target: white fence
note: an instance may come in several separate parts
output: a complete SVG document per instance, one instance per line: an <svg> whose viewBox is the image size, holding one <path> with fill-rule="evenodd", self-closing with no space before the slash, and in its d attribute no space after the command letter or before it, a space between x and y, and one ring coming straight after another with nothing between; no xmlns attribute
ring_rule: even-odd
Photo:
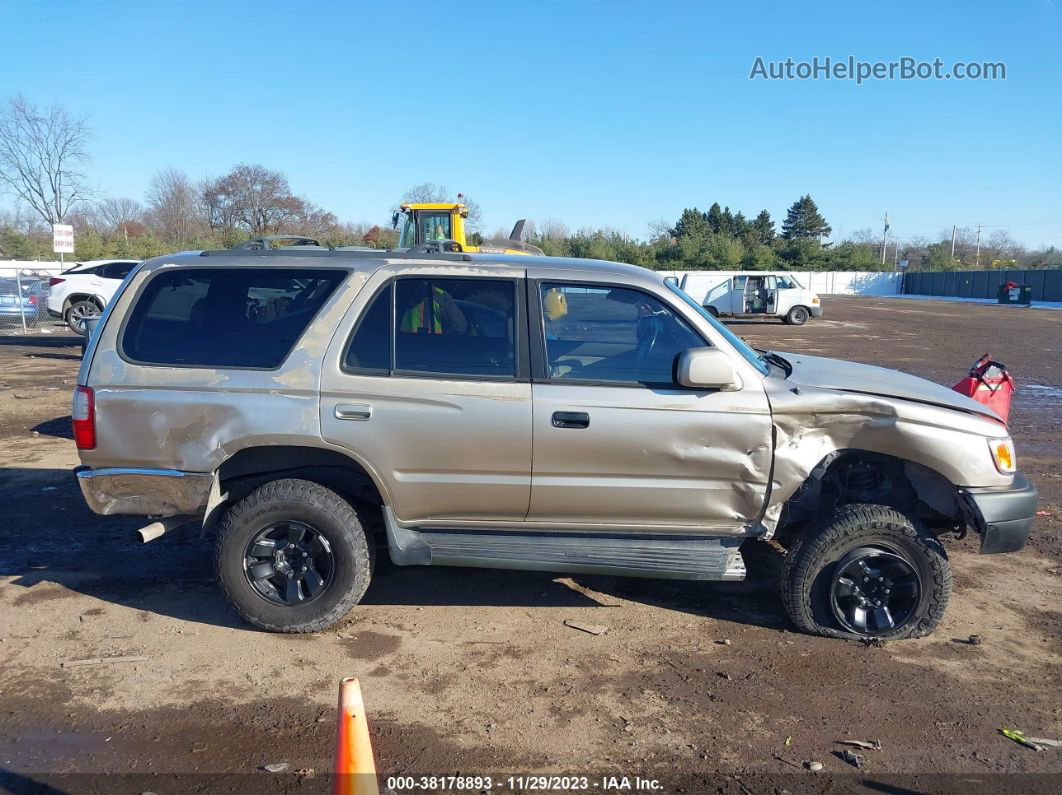
<svg viewBox="0 0 1062 795"><path fill-rule="evenodd" d="M31 274L46 274L50 276L58 275L62 270L70 268L76 262L72 258L64 263L57 261L34 261L0 260L0 277L13 278L20 273Z"/></svg>

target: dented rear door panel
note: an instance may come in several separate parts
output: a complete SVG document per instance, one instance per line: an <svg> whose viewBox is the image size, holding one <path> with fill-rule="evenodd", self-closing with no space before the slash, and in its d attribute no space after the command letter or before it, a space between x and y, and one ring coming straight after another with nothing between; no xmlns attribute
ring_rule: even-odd
<svg viewBox="0 0 1062 795"><path fill-rule="evenodd" d="M534 385L533 470L529 521L591 523L614 527L658 527L724 535L741 533L762 512L771 468L771 414L761 382L750 378L742 390L709 392L629 386L598 386L538 383ZM586 412L590 426L578 429L554 427L551 416L556 412Z"/></svg>

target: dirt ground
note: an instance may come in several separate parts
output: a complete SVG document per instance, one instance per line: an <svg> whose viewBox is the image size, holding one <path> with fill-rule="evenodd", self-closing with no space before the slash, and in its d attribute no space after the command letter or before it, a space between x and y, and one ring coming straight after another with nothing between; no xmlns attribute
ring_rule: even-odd
<svg viewBox="0 0 1062 795"><path fill-rule="evenodd" d="M0 786L19 792L326 791L334 738L334 702L340 677L361 677L382 780L391 775L493 775L495 790L510 790L508 776L550 773L590 776L588 790L610 791L608 775L657 779L661 791L749 793L831 791L1057 792L1062 785L1062 748L1033 751L1000 735L1001 726L1062 740L1062 312L923 301L829 297L824 318L797 329L773 322L734 322L731 327L755 344L890 366L950 385L986 350L1009 365L1020 385L1011 419L1021 469L1040 487L1043 511L1029 546L1016 555L978 556L975 537L947 542L956 584L945 622L931 638L874 645L808 637L791 631L776 589L780 553L759 543L746 555L750 575L745 583L711 585L483 570L399 568L382 559L364 603L336 630L308 636L270 635L239 623L212 582L210 544L190 532L140 546L131 539L136 519L96 517L85 507L70 471L78 462L68 425L69 395L79 362L78 340L58 332L28 337L0 333ZM862 750L859 771L841 758L845 739L880 740L881 750ZM119 655L147 657L147 661L64 667L64 662ZM564 626L565 619L608 626L606 634L592 635ZM282 774L263 772L264 764L288 762ZM806 761L822 762L822 773L801 769Z"/></svg>

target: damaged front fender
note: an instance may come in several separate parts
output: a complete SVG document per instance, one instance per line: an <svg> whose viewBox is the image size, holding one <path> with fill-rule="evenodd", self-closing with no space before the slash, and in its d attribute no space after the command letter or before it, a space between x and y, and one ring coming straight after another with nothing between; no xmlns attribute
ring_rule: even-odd
<svg viewBox="0 0 1062 795"><path fill-rule="evenodd" d="M995 470L985 439L1000 434L999 424L983 416L918 402L863 393L795 385L782 379L765 379L766 393L771 405L775 439L775 455L770 492L761 524L765 538L774 534L785 505L809 479L842 451L861 451L880 454L929 469L956 487L992 487L1009 485L1011 478ZM916 468L913 484L918 489Z"/></svg>

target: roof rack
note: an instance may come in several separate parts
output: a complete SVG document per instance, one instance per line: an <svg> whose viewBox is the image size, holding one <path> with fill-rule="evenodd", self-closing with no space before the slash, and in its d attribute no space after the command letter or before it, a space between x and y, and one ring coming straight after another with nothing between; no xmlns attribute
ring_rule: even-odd
<svg viewBox="0 0 1062 795"><path fill-rule="evenodd" d="M291 249L215 250L205 250L199 253L201 257L218 256L230 256L263 258L284 257L393 259L422 259L465 262L472 261L472 255L465 253L448 253L412 250L370 249L362 250L349 250L319 249L306 246Z"/></svg>

